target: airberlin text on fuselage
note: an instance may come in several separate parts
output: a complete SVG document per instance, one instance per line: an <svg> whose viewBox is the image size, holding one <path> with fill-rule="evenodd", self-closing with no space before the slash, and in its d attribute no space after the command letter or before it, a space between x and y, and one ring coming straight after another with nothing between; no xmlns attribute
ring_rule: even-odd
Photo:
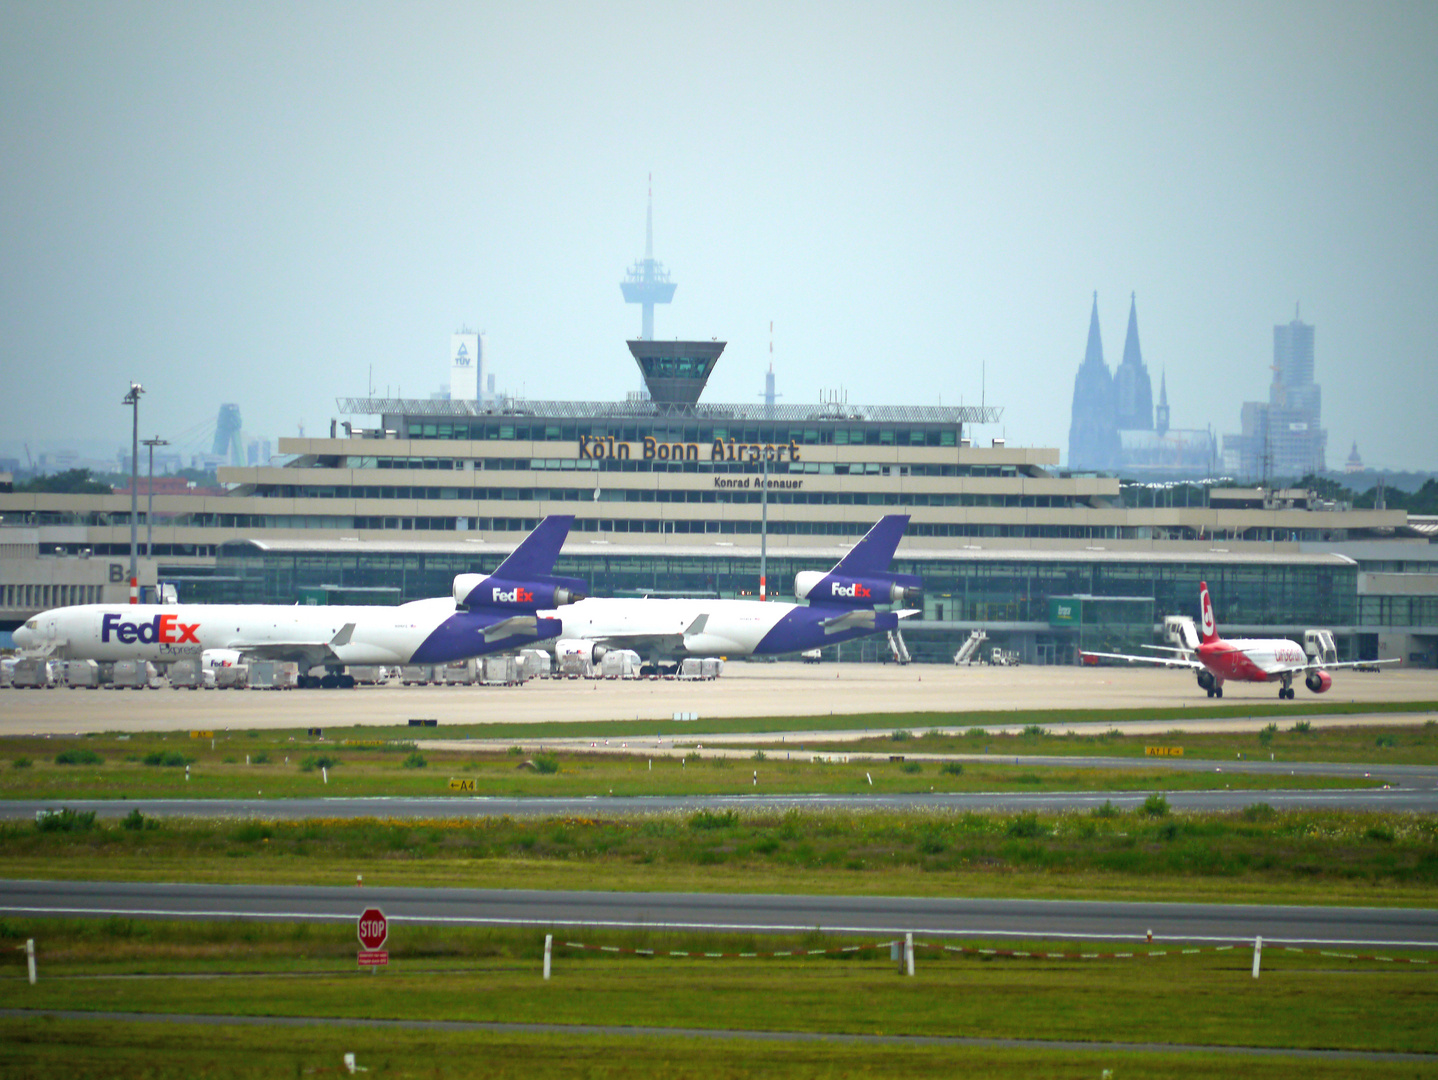
<svg viewBox="0 0 1438 1080"><path fill-rule="evenodd" d="M121 615L112 613L103 616L100 639L102 643L109 643L112 633L117 641L124 644L173 644L190 643L199 644L197 632L201 623L187 624L179 622L177 615L171 614L156 615L152 620L137 623L125 621Z"/></svg>
<svg viewBox="0 0 1438 1080"><path fill-rule="evenodd" d="M792 440L786 444L744 443L715 439L710 447L710 461L735 462L757 462L765 459L776 462L801 460L801 446ZM602 460L606 459L629 460L634 456L631 443L608 437L579 436L578 441L578 458L588 460ZM641 443L642 460L677 461L699 461L700 443L662 442L646 436Z"/></svg>

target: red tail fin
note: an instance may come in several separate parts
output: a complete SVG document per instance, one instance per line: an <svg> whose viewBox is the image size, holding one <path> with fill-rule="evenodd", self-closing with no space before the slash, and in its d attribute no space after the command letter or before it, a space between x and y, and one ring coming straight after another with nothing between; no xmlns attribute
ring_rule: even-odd
<svg viewBox="0 0 1438 1080"><path fill-rule="evenodd" d="M1202 644L1209 644L1219 639L1211 598L1206 582L1200 582L1200 606L1201 610L1200 631Z"/></svg>

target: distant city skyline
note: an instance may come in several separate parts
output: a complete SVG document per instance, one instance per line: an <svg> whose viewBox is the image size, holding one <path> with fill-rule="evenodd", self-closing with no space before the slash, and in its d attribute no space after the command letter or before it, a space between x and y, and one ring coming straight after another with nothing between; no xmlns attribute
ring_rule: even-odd
<svg viewBox="0 0 1438 1080"><path fill-rule="evenodd" d="M1438 356L1438 196L1438 5L1306 3L1076 6L951 3L621 6L553 2L430 8L379 1L344 9L256 1L242 7L2 0L6 32L0 36L0 140L8 167L0 173L0 436L24 442L64 432L128 443L123 395L131 379L145 384L141 430L172 440L227 401L240 404L249 431L272 437L327 431L339 398L385 387L423 398L447 385L449 335L464 324L483 334L499 388L530 397L611 400L639 386L624 342L643 324L615 286L640 249L652 173L654 255L682 286L657 317L656 336L729 342L705 400L754 401L772 357L778 391L792 404L841 388L853 402L1002 404L1003 423L976 436L1065 448L1085 317L1097 289L1105 325L1119 327L1122 300L1138 292L1149 373L1167 388L1174 428L1234 431L1240 403L1265 396L1273 326L1298 302L1318 333L1330 457L1356 443L1373 468L1438 468Z"/></svg>

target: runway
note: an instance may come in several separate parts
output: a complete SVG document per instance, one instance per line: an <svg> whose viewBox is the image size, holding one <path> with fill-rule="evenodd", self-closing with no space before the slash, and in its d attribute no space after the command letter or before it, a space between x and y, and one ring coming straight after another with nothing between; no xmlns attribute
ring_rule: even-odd
<svg viewBox="0 0 1438 1080"><path fill-rule="evenodd" d="M1212 705L1187 672L1163 669L1065 667L957 667L949 665L734 663L713 682L537 680L515 687L457 686L405 687L394 685L328 691L46 690L0 689L0 735L390 725L405 726L410 718L433 718L439 728L456 724L621 720L671 720L677 712L696 714L695 732L703 733L703 720L722 717L807 716L912 713L932 713L935 725L966 726L966 714L1056 709L1183 709ZM1404 669L1371 673L1340 671L1330 692L1319 699L1303 690L1284 713L1300 719L1311 702L1438 702L1438 670ZM1205 720L1197 725L1167 719L1146 725L1138 721L1123 725L1128 732L1159 733L1181 726L1187 730L1255 730L1273 718ZM1279 704L1273 686L1236 683L1228 685L1222 705ZM1353 717L1311 717L1313 724L1354 723Z"/></svg>
<svg viewBox="0 0 1438 1080"><path fill-rule="evenodd" d="M1271 944L1438 949L1438 910L1376 908L1145 903L747 894L635 893L520 890L375 888L63 882L0 880L0 914L104 917L353 921L366 906L380 906L394 925L392 947L401 948L403 924L615 928L850 934L913 934L938 937L1143 941L1150 930L1156 942L1250 943L1258 935Z"/></svg>
<svg viewBox="0 0 1438 1080"><path fill-rule="evenodd" d="M118 820L138 808L146 817L175 818L287 820L372 818L425 819L474 819L494 817L611 817L733 809L743 813L781 813L785 810L954 813L967 812L1088 812L1109 802L1117 809L1131 811L1142 806L1150 791L1037 793L1011 792L947 794L848 795L807 794L777 795L505 797L491 796L276 799L0 800L0 820L33 820L38 811L64 806L79 812L95 812L100 819ZM1337 810L1357 812L1438 813L1438 789L1426 787L1326 790L1223 790L1163 792L1171 809L1181 812L1232 812L1261 802L1279 810Z"/></svg>

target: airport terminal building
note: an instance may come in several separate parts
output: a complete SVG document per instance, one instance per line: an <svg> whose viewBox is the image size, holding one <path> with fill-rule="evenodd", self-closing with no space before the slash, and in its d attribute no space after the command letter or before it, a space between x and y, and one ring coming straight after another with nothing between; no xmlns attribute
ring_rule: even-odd
<svg viewBox="0 0 1438 1080"><path fill-rule="evenodd" d="M834 399L813 404L707 404L700 399L723 342L629 342L649 392L618 402L342 398L329 438L281 439L286 465L220 469L225 495L155 497L154 554L142 564L142 581L177 581L184 601L391 603L448 593L453 574L488 569L547 513L573 514L576 522L556 572L590 579L595 595L756 596L763 554L770 598L791 598L795 572L829 566L884 513L908 513L912 521L893 568L925 577L924 610L905 625L904 638L915 660L947 661L975 629L1028 663L1073 663L1078 649L1108 649L1148 642L1165 614L1196 612L1198 581L1209 581L1222 628L1235 633L1300 633L1305 627L1332 627L1346 656L1400 655L1411 663L1438 664L1438 552L1428 527L1400 511L1358 510L1319 502L1303 492L1176 488L1145 507L1124 507L1118 478L1061 473L1057 449L977 445L972 430L1000 419L993 407L865 406ZM113 564L129 555L129 497L0 493L5 551L30 562ZM0 620L12 625L66 595L22 580L0 559ZM890 645L881 640L846 646L845 659L884 658Z"/></svg>

